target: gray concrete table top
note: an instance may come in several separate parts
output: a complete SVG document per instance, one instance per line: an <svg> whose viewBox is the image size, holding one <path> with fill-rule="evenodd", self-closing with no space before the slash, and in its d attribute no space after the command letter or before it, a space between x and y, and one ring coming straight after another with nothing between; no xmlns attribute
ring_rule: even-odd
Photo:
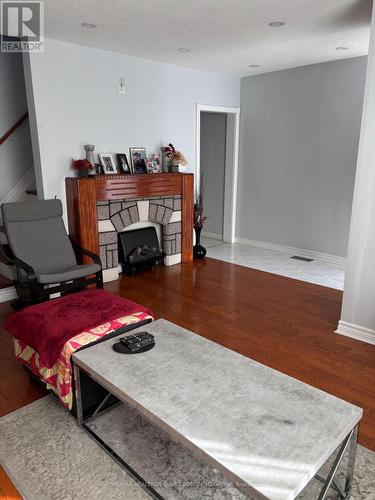
<svg viewBox="0 0 375 500"><path fill-rule="evenodd" d="M120 399L132 405L152 422L169 433L172 438L182 443L236 484L239 489L247 493L253 498L277 500L295 499L362 417L362 409L294 379L164 320L158 320L131 332L148 331L156 336L156 347L145 353L130 355L117 353L111 348L117 339L111 339L74 354L75 363Z"/></svg>

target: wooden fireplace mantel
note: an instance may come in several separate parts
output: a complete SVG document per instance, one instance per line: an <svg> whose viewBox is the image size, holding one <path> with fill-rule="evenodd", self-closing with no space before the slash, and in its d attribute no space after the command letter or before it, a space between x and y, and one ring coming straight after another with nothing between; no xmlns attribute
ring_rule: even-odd
<svg viewBox="0 0 375 500"><path fill-rule="evenodd" d="M156 196L181 195L182 244L181 253L182 262L190 262L193 258L193 215L194 193L194 174L168 173L158 174L108 175L78 178L69 177L65 179L68 215L69 233L75 243L98 254L99 250L97 211L96 207L97 201L101 201L125 199L144 198Z"/></svg>

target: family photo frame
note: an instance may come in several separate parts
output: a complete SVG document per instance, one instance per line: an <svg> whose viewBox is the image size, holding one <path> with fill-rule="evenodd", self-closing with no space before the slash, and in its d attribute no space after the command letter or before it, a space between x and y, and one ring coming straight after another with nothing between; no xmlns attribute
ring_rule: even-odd
<svg viewBox="0 0 375 500"><path fill-rule="evenodd" d="M115 160L113 154L109 153L101 153L97 156L99 156L100 162L102 166L104 174L107 175L113 174L117 174L118 172Z"/></svg>
<svg viewBox="0 0 375 500"><path fill-rule="evenodd" d="M130 155L131 167L133 174L147 174L147 168L146 163L147 159L146 152L146 147L132 147L129 149Z"/></svg>
<svg viewBox="0 0 375 500"><path fill-rule="evenodd" d="M125 153L119 153L115 156L117 156L118 167L119 169L119 173L125 174L129 174L133 173L132 170L131 166L129 164L127 157Z"/></svg>

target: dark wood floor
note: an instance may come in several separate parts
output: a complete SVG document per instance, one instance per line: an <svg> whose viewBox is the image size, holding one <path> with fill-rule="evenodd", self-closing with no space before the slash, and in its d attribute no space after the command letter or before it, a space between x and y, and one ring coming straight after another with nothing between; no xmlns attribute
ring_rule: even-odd
<svg viewBox="0 0 375 500"><path fill-rule="evenodd" d="M105 286L108 290L151 307L158 318L163 317L249 357L364 408L364 417L360 428L359 443L375 451L375 347L334 333L340 314L342 292L211 259L203 261L147 271L132 278L126 277ZM0 416L43 396L44 392L30 382L14 358L10 337L0 326ZM0 305L0 325L10 309L8 305Z"/></svg>

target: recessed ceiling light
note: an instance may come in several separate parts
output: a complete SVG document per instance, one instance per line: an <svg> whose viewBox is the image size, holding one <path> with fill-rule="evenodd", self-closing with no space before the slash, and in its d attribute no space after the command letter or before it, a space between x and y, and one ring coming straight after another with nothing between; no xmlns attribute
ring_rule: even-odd
<svg viewBox="0 0 375 500"><path fill-rule="evenodd" d="M190 52L191 50L191 49L183 47L179 48L178 47L178 51L183 52L183 53Z"/></svg>
<svg viewBox="0 0 375 500"><path fill-rule="evenodd" d="M260 66L257 64L249 64L248 67L251 68L257 68Z"/></svg>
<svg viewBox="0 0 375 500"><path fill-rule="evenodd" d="M85 22L84 21L81 25L83 28L88 29L93 29L97 28L97 25L93 23Z"/></svg>
<svg viewBox="0 0 375 500"><path fill-rule="evenodd" d="M348 47L344 46L343 46L336 47L336 50L339 51L343 51L348 50Z"/></svg>
<svg viewBox="0 0 375 500"><path fill-rule="evenodd" d="M285 22L281 21L273 21L275 22L270 22L269 25L271 27L281 27L285 25Z"/></svg>

